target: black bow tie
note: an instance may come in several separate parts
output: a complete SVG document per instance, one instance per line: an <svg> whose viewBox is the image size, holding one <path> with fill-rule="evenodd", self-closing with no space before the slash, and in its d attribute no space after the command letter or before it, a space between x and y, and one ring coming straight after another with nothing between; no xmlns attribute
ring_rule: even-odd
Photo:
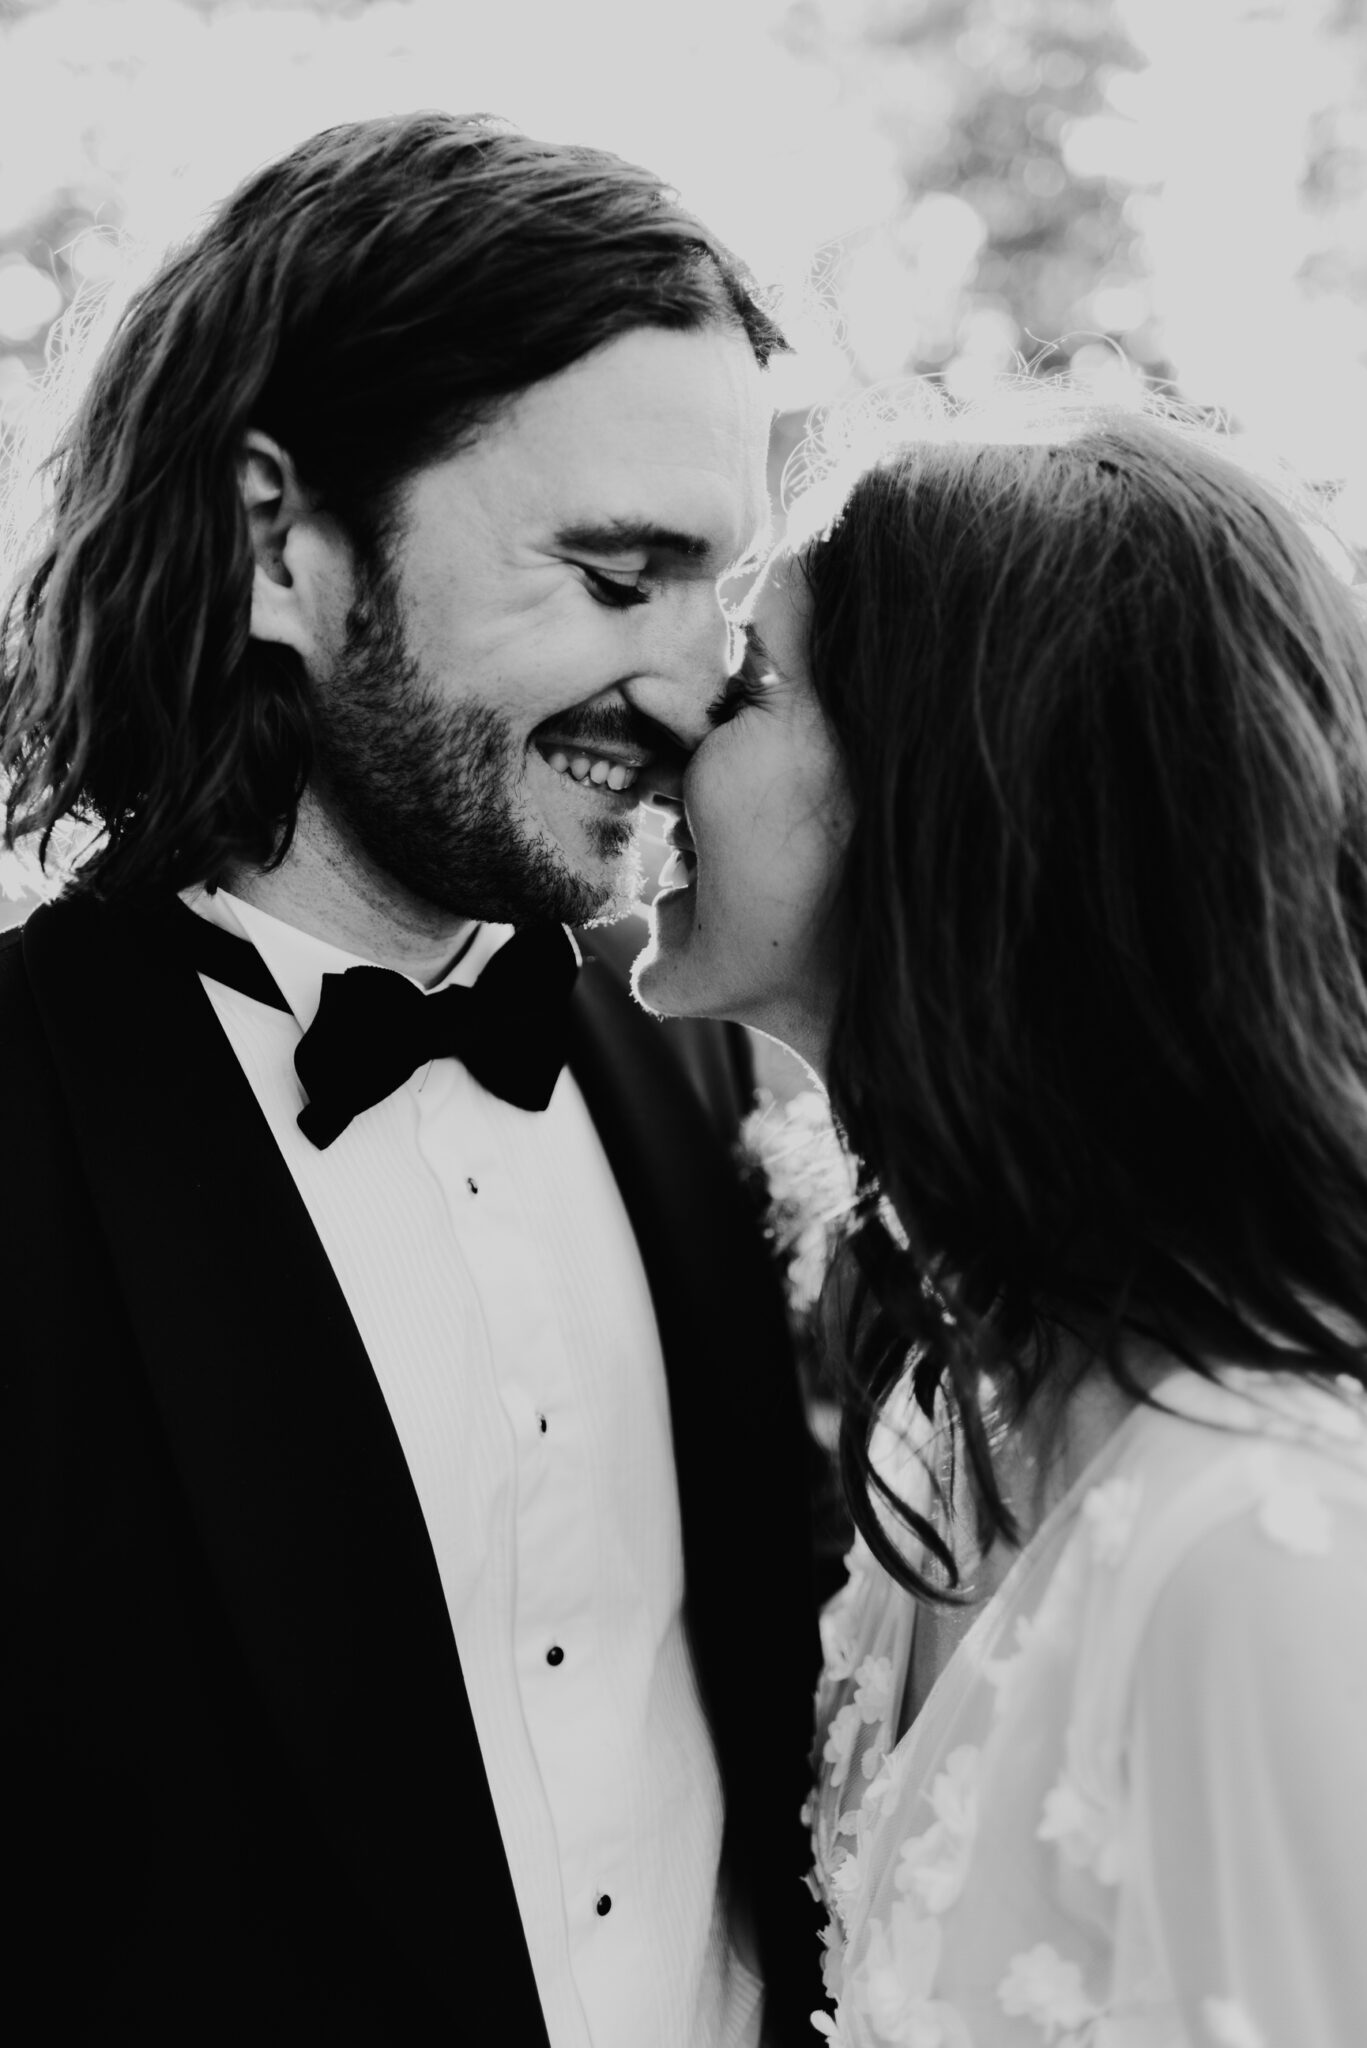
<svg viewBox="0 0 1367 2048"><path fill-rule="evenodd" d="M427 995L399 972L365 965L323 977L319 1011L294 1052L295 1069L310 1099L298 1117L299 1128L318 1148L329 1146L358 1114L392 1094L421 1065L438 1056L455 1056L486 1089L523 1110L545 1110L565 1060L568 1006L578 969L577 949L561 926L548 924L525 927L499 949L472 988L452 987Z"/></svg>
<svg viewBox="0 0 1367 2048"><path fill-rule="evenodd" d="M486 1089L520 1108L538 1112L548 1105L566 1057L569 1002L580 964L574 943L559 925L541 924L522 928L497 951L473 988L452 987L427 995L400 973L367 965L324 976L319 1010L295 1051L295 1067L310 1100L297 1118L300 1129L321 1149L331 1144L357 1115L387 1097L432 1057L457 1057ZM281 1010L289 1008L254 947L174 902L159 917L160 932L195 970Z"/></svg>

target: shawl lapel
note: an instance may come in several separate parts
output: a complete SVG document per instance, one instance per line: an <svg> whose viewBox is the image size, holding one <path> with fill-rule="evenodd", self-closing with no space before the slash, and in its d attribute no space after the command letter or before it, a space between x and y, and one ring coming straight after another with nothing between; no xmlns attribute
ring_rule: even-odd
<svg viewBox="0 0 1367 2048"><path fill-rule="evenodd" d="M196 976L164 955L137 914L76 900L36 911L24 933L25 962L69 1106L79 1150L179 1477L241 1652L329 1835L378 1915L476 2037L545 2044L542 2016L434 1558L406 1465L362 1342L300 1197ZM501 1967L468 1969L468 1942L491 1929Z"/></svg>

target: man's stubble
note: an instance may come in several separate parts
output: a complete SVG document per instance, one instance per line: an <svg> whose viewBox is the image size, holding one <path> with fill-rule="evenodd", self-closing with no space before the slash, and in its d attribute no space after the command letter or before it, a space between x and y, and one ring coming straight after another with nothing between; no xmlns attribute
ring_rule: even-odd
<svg viewBox="0 0 1367 2048"><path fill-rule="evenodd" d="M516 801L524 764L507 716L493 706L469 701L446 704L407 642L400 595L393 574L385 566L359 573L357 595L347 618L345 643L333 672L313 694L316 793L371 863L418 899L456 916L520 925L545 919L574 926L625 914L641 890L634 820L609 817L592 820L589 836L614 873L608 888L578 873L561 850L519 817Z"/></svg>

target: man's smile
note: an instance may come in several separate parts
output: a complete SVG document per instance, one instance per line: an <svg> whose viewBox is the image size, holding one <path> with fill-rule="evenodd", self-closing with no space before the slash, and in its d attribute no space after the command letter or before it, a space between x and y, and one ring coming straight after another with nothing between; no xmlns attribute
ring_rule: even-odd
<svg viewBox="0 0 1367 2048"><path fill-rule="evenodd" d="M542 758L555 773L577 782L620 794L632 789L642 768L649 764L652 756L643 750L591 744L576 740L537 736L535 744Z"/></svg>
<svg viewBox="0 0 1367 2048"><path fill-rule="evenodd" d="M573 716L546 722L531 734L532 746L555 775L605 797L624 799L621 808L634 807L646 793L680 775L688 754L671 732L654 720L621 711L580 719ZM637 788L644 775L645 785Z"/></svg>

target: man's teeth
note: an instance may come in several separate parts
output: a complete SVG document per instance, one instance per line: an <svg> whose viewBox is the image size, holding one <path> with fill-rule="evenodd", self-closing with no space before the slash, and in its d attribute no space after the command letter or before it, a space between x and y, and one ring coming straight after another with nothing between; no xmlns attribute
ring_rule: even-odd
<svg viewBox="0 0 1367 2048"><path fill-rule="evenodd" d="M555 772L569 775L578 782L588 781L620 792L633 786L637 778L637 769L601 756L593 756L586 753L570 754L558 749L546 756L548 763Z"/></svg>

